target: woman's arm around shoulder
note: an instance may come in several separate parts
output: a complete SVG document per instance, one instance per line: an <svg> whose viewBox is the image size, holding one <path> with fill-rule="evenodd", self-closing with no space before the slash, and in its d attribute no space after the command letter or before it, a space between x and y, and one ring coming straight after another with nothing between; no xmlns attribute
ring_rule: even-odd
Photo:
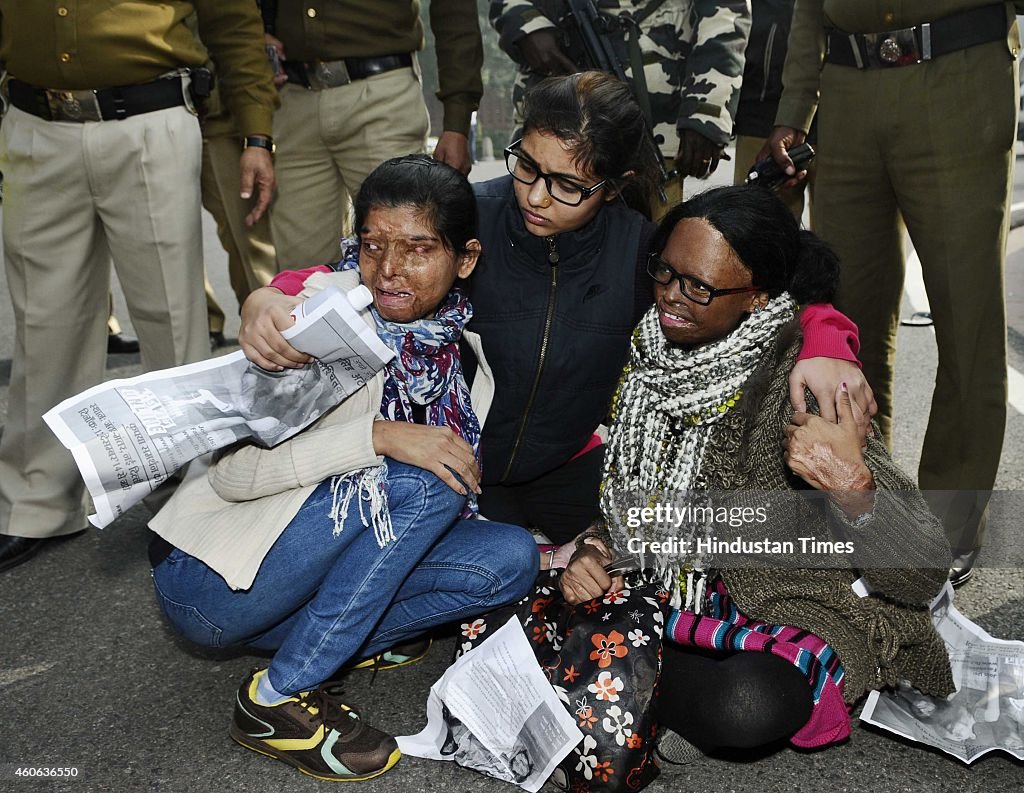
<svg viewBox="0 0 1024 793"><path fill-rule="evenodd" d="M803 339L797 362L790 375L790 400L795 412L807 411L804 395L806 389L810 390L818 401L822 417L833 422L837 420L833 397L840 384L845 382L852 399L868 419L878 411L870 386L863 375L856 355L859 350L859 340L857 326L843 314L827 303L814 303L806 306L799 315ZM867 422L862 425L866 431Z"/></svg>

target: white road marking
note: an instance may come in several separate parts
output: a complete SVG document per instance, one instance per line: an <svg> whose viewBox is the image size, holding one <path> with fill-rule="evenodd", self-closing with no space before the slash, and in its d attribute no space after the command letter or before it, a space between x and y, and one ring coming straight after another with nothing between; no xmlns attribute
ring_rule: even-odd
<svg viewBox="0 0 1024 793"><path fill-rule="evenodd" d="M929 312L930 307L924 283L920 259L912 244L908 243L910 245L908 254L906 258L906 269L904 286L907 297L915 312Z"/></svg>
<svg viewBox="0 0 1024 793"><path fill-rule="evenodd" d="M11 669L0 669L0 688L2 688L46 672L55 666L57 662L44 662L44 663L28 666L19 667Z"/></svg>

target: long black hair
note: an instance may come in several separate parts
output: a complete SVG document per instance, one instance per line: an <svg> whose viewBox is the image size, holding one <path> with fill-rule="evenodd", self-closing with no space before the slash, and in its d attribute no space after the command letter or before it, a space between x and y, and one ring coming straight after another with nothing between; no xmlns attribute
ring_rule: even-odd
<svg viewBox="0 0 1024 793"><path fill-rule="evenodd" d="M413 206L438 235L447 249L457 254L466 254L468 241L477 237L478 218L475 197L467 178L456 169L425 154L413 154L385 161L372 171L363 183L355 201L355 230L359 234L370 210L375 207Z"/></svg>
<svg viewBox="0 0 1024 793"><path fill-rule="evenodd" d="M607 179L627 195L627 203L646 205L656 186L660 154L653 143L642 111L626 85L610 75L600 71L588 71L565 76L549 77L528 90L524 102L524 134L532 130L553 134L569 144L573 161L581 171L588 171L598 179Z"/></svg>
<svg viewBox="0 0 1024 793"><path fill-rule="evenodd" d="M753 284L773 297L787 290L799 304L831 302L839 285L839 259L833 250L812 232L800 228L792 213L776 195L760 187L742 185L713 188L698 194L670 210L661 222L652 241L652 250L660 255L677 223L686 218L702 218L720 232L746 268L752 272Z"/></svg>

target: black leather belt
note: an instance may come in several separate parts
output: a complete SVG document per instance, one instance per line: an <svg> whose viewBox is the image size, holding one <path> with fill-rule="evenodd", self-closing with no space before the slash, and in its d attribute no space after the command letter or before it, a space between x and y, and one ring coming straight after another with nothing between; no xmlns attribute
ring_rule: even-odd
<svg viewBox="0 0 1024 793"><path fill-rule="evenodd" d="M291 82L301 85L311 90L321 90L346 85L353 81L367 78L379 74L403 68L410 68L413 64L413 56L409 53L361 58L347 58L334 61L284 62L283 67Z"/></svg>
<svg viewBox="0 0 1024 793"><path fill-rule="evenodd" d="M8 80L7 87L11 104L21 110L48 121L80 122L124 119L132 116L186 104L184 93L186 88L180 75L169 78L159 79L148 83L93 90L64 90L39 88L15 79Z"/></svg>
<svg viewBox="0 0 1024 793"><path fill-rule="evenodd" d="M826 30L826 62L861 69L906 66L933 59L939 56L989 42L1005 39L1008 31L1005 4L993 4L956 13L935 21L897 30L874 33L848 33L835 29Z"/></svg>

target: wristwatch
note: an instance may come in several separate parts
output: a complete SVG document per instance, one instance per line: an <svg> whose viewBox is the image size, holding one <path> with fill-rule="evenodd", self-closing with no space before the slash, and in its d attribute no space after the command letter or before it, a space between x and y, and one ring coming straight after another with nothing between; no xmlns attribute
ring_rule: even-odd
<svg viewBox="0 0 1024 793"><path fill-rule="evenodd" d="M262 135L250 135L243 138L243 150L252 147L256 147L266 149L272 156L276 151L276 145L271 137Z"/></svg>

